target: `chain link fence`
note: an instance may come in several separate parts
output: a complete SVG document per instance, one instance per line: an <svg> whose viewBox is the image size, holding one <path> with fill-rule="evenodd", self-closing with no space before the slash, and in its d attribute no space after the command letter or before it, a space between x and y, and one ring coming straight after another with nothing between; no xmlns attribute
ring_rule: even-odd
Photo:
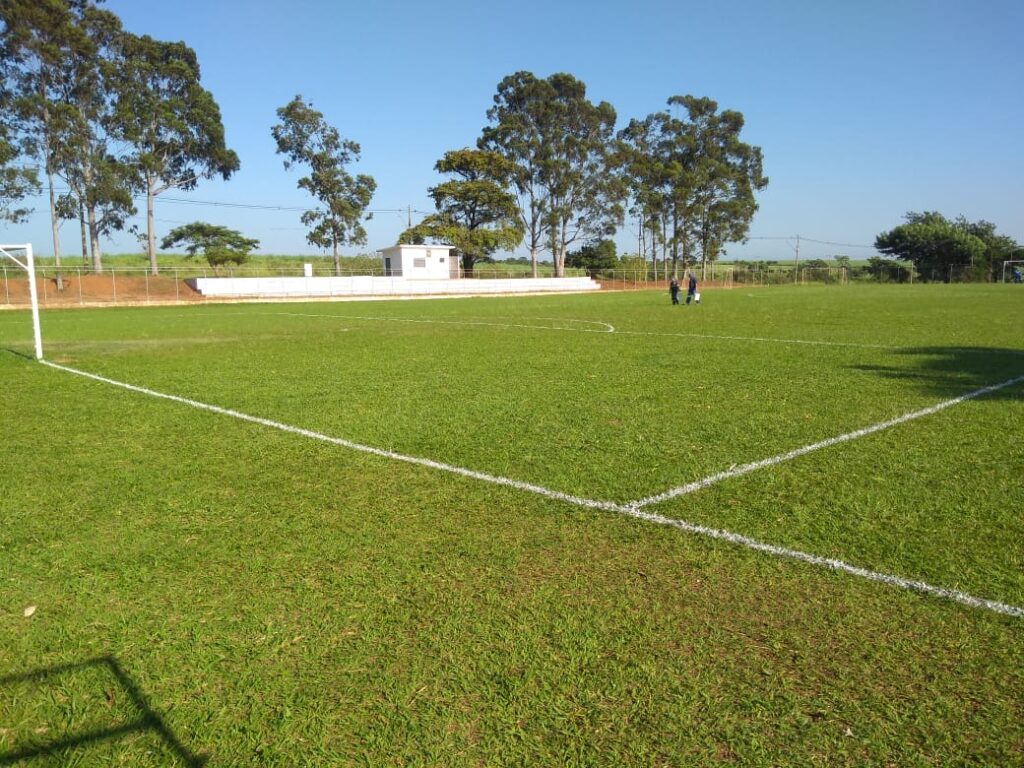
<svg viewBox="0 0 1024 768"><path fill-rule="evenodd" d="M107 267L101 273L82 266L67 266L37 265L37 286L40 307L76 306L135 305L174 303L199 303L210 300L195 291L187 282L190 278L335 277L385 277L383 266L336 270L330 264L312 263L310 273L301 262L293 267L259 265L214 269L204 265L161 267L158 275L151 275L148 267ZM0 307L27 307L31 303L27 275L14 266L0 265ZM487 280L531 278L533 270L515 265L505 269L500 265L478 265L470 272L460 271L460 279ZM566 268L566 277L586 277L586 270ZM549 265L540 271L540 277L553 277L553 269ZM393 272L391 276L400 277L399 273Z"/></svg>
<svg viewBox="0 0 1024 768"><path fill-rule="evenodd" d="M203 264L161 267L159 275L151 275L147 266L109 267L99 272L80 266L37 265L37 288L41 306L83 306L202 302L206 300L185 282L191 277L329 277L384 276L383 266L364 266L358 269L342 269L339 275L330 263L313 263L308 275L303 263L292 266L250 265L215 270ZM963 265L919 272L903 262L886 261L868 265L795 267L791 265L711 264L706 269L694 268L701 288L729 288L739 286L829 285L932 282L951 283L980 283L998 281L1003 277L989 269ZM670 279L663 267L643 269L613 269L591 270L565 268L566 276L589 276L609 290L666 290ZM0 306L23 307L30 305L26 274L12 265L0 265ZM491 279L532 278L530 265L477 264L471 272L460 270L460 279L486 280ZM538 276L553 277L553 267L542 263ZM679 269L680 280L686 271Z"/></svg>

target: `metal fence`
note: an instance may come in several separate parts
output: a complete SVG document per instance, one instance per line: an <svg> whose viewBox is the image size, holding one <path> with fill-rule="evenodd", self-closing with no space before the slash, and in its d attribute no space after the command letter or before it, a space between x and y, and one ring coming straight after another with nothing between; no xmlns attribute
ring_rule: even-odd
<svg viewBox="0 0 1024 768"><path fill-rule="evenodd" d="M249 265L216 270L204 265L178 265L161 268L159 275L152 275L146 266L110 267L99 273L83 266L37 266L37 288L41 306L74 306L201 302L206 300L186 283L188 278L211 277L306 277L304 264L292 266ZM730 288L735 286L840 285L851 283L990 282L1001 278L967 265L949 267L923 275L904 263L886 262L880 265L847 267L835 266L794 267L786 265L712 264L704 270L694 269L702 287ZM608 290L667 290L668 279L663 269L646 268L593 270L588 274ZM25 273L14 266L0 263L0 306L29 306L29 291ZM478 265L470 272L460 272L460 278L477 280L531 278L533 273L528 265ZM333 265L313 263L312 276L323 277L385 276L382 266L334 271ZM566 268L566 276L588 276L587 270ZM550 265L544 265L538 276L550 278L554 274Z"/></svg>
<svg viewBox="0 0 1024 768"><path fill-rule="evenodd" d="M700 286L730 288L735 285L760 286L802 284L845 284L849 278L845 267L809 267L796 270L788 266L773 265L763 266L749 266L713 264L704 269L691 270L697 276ZM645 270L593 270L590 276L607 287L627 290L664 289L671 278L662 271L651 268ZM680 280L687 271L680 269L678 273Z"/></svg>
<svg viewBox="0 0 1024 768"><path fill-rule="evenodd" d="M293 267L247 266L215 270L203 265L162 267L158 275L152 275L147 267L109 267L100 272L79 266L57 268L51 265L37 266L37 287L40 305L44 307L203 302L208 300L186 283L187 279L210 277L237 278L278 277L307 277L304 266L300 264ZM25 273L13 266L0 265L0 306L28 306L30 302L28 283ZM471 272L460 273L460 279L489 280L533 277L529 267L523 269L479 266ZM384 277L384 271L382 267L335 271L332 265L313 264L312 277ZM566 276L587 276L583 269L566 269ZM540 272L540 277L551 277L554 272L549 268ZM400 273L392 272L391 277L401 277Z"/></svg>
<svg viewBox="0 0 1024 768"><path fill-rule="evenodd" d="M816 266L728 264L710 265L705 271L693 269L702 285L726 287L736 286L837 285L872 283L912 284L918 282L968 283L981 282L992 282L999 279L999 275L966 265L919 272L910 264L888 261L881 264L853 266ZM591 273L592 277L611 287L623 289L663 289L671 277L662 269L649 268L645 270L596 270ZM686 273L680 268L679 277Z"/></svg>
<svg viewBox="0 0 1024 768"><path fill-rule="evenodd" d="M132 303L143 303L202 300L185 282L186 278L203 276L203 269L167 269L157 276L150 275L146 268L114 268L99 272L79 267L60 267L45 266L36 268L38 298L41 306L58 306ZM13 306L27 306L29 302L28 279L23 271L0 266L0 279L3 291L2 299L5 304Z"/></svg>

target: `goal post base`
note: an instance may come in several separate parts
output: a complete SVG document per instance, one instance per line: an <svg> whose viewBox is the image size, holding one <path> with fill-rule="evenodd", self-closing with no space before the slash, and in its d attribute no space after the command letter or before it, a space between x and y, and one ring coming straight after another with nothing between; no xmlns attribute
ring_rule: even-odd
<svg viewBox="0 0 1024 768"><path fill-rule="evenodd" d="M0 244L0 258L8 259L26 271L28 278L28 282L34 338L34 347L35 357L38 361L43 359L42 341L39 313L39 307L34 258L32 244Z"/></svg>

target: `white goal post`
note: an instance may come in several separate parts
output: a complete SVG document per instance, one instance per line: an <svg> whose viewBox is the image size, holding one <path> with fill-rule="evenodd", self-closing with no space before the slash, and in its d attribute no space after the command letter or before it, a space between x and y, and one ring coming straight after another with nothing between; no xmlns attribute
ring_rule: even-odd
<svg viewBox="0 0 1024 768"><path fill-rule="evenodd" d="M1021 265L1023 272L1024 270L1024 260L1008 260L1003 262L1002 269L1002 282L1005 283L1007 282L1006 276L1007 272L1007 265Z"/></svg>
<svg viewBox="0 0 1024 768"><path fill-rule="evenodd" d="M42 360L43 356L37 287L32 244L14 244L8 245L0 244L0 259L5 258L13 262L26 271L28 279L34 337L34 347L36 360Z"/></svg>

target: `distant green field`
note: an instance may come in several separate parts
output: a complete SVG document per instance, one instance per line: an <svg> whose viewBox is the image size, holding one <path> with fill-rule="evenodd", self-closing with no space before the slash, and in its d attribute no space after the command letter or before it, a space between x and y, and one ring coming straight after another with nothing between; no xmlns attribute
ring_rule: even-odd
<svg viewBox="0 0 1024 768"><path fill-rule="evenodd" d="M265 271L269 273L275 270L301 270L303 263L312 263L316 268L330 270L333 266L333 258L328 255L299 255L262 254L253 256L239 269ZM211 269L202 255L189 258L186 254L158 253L157 260L159 269L197 270ZM102 264L105 269L145 269L150 265L147 253L126 254L110 254L102 256ZM380 265L380 258L372 253L342 258L343 268L349 270L366 270ZM84 262L80 255L65 255L62 259L62 266L70 270L91 268L91 262ZM52 256L37 257L37 263L40 267L53 269L54 261Z"/></svg>
<svg viewBox="0 0 1024 768"><path fill-rule="evenodd" d="M543 297L60 310L43 313L45 357L54 364L149 390L149 394L35 363L26 312L0 313L0 379L4 386L0 531L0 764L235 765L1024 765L1024 442L1024 293L1017 285L774 287L706 292L702 305L674 307L654 291ZM842 440L796 456L789 453L842 436Z"/></svg>
<svg viewBox="0 0 1024 768"><path fill-rule="evenodd" d="M235 272L246 274L275 274L284 271L301 274L304 263L312 263L316 274L332 274L334 267L333 257L321 255L298 255L260 254L251 256L245 264L220 268L222 273ZM159 270L177 270L184 273L211 271L210 267L202 256L189 257L183 254L157 253L157 261ZM102 259L102 267L107 270L146 270L149 265L148 255L144 253L106 255ZM346 273L370 274L382 270L381 258L373 253L341 257L342 271ZM517 276L532 273L532 267L528 264L497 261L478 264L475 271L482 276ZM91 271L91 263L84 262L80 256L64 255L61 267L72 274L76 270ZM50 274L55 267L55 261L52 256L36 257L36 264L44 274ZM547 276L553 275L553 266L548 262L541 262L538 269L538 275ZM585 274L584 270L568 268L566 274Z"/></svg>

